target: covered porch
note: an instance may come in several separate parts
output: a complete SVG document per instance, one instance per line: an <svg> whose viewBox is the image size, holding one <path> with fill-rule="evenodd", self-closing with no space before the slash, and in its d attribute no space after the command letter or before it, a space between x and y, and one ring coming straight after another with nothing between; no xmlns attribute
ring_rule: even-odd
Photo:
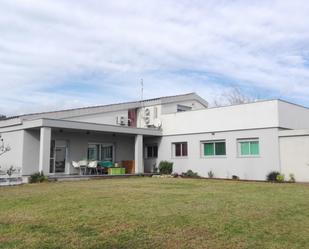
<svg viewBox="0 0 309 249"><path fill-rule="evenodd" d="M127 174L143 174L149 172L149 168L145 170L144 157L144 149L145 141L157 141L161 136L161 131L157 129L145 129L111 125L106 125L89 123L72 121L47 119L33 120L34 125L25 130L24 139L25 148L23 159L23 175L30 175L37 172L43 172L46 176L93 175L105 174L112 171L108 168L116 168L117 172L121 168L125 170L120 172Z"/></svg>

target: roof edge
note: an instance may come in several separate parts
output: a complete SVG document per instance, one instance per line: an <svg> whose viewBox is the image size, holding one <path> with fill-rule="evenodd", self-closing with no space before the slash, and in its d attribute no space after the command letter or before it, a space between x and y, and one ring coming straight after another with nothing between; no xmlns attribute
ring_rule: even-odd
<svg viewBox="0 0 309 249"><path fill-rule="evenodd" d="M138 108L139 104L141 107L143 103L145 103L153 101L163 101L169 98L174 98L190 96L190 95L195 97L198 101L206 107L208 107L208 102L194 92L189 93L176 95L173 95L160 97L148 99L137 101L122 102L113 104L100 105L90 106L75 108L59 110L42 112L32 113L28 113L14 116L10 116L0 121L4 121L12 119L25 117L29 116L40 115L55 113L65 112L82 110L87 109L91 109L107 107L119 106L123 105L136 104Z"/></svg>

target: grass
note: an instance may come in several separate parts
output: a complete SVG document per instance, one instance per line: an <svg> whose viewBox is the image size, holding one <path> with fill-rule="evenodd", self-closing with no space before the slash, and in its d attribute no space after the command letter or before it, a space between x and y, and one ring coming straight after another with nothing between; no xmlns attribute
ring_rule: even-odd
<svg viewBox="0 0 309 249"><path fill-rule="evenodd" d="M37 184L0 188L0 248L147 248L263 248L309 248L309 185L295 184L281 184L204 180L148 178L131 178L129 179L117 179Z"/></svg>

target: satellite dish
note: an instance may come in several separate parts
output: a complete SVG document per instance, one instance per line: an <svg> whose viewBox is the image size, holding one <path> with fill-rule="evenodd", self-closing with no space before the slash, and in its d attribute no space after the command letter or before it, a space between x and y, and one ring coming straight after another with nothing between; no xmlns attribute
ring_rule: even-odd
<svg viewBox="0 0 309 249"><path fill-rule="evenodd" d="M162 124L162 121L159 119L155 119L154 122L154 126L157 128L161 128Z"/></svg>

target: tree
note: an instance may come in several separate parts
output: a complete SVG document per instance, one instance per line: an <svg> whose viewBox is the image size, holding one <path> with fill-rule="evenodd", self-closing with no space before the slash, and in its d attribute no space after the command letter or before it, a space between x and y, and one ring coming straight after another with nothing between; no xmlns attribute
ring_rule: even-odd
<svg viewBox="0 0 309 249"><path fill-rule="evenodd" d="M10 146L5 144L4 141L4 140L1 135L0 133L0 156L7 152L11 150Z"/></svg>
<svg viewBox="0 0 309 249"><path fill-rule="evenodd" d="M225 92L218 98L214 99L213 104L213 106L217 107L231 105L242 104L247 103L254 102L257 100L252 97L242 92L239 88L235 87L230 90Z"/></svg>
<svg viewBox="0 0 309 249"><path fill-rule="evenodd" d="M0 115L0 120L2 120L6 119L6 116L1 114Z"/></svg>

